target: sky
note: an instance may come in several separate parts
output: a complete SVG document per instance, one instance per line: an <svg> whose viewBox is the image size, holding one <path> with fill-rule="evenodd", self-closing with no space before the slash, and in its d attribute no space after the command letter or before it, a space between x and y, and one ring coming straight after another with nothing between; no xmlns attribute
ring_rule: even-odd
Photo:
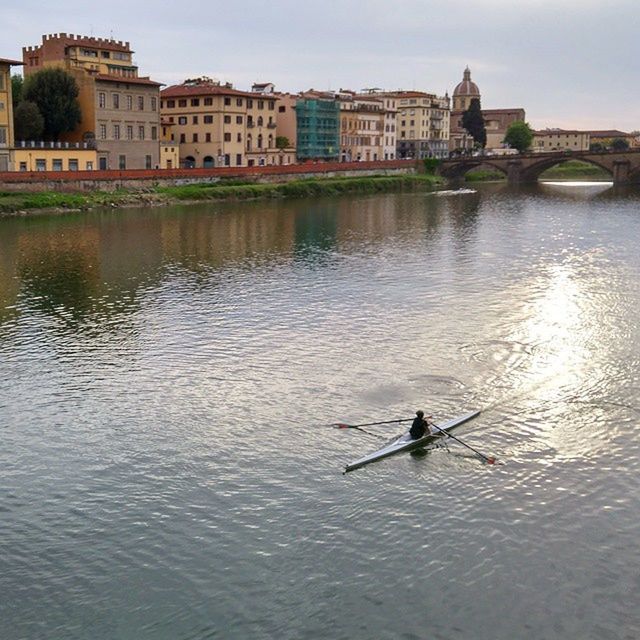
<svg viewBox="0 0 640 640"><path fill-rule="evenodd" d="M527 121L535 128L621 129L627 131L640 129L640 6L637 0L324 0L316 2L301 0L182 0L111 0L107 5L75 0L3 0L2 14L5 27L0 57L21 60L23 46L40 44L43 34L64 32L130 41L141 74L170 85L203 75L232 83L238 89L248 90L254 82L274 82L277 90L295 92L307 89L415 89L443 95L452 93L468 64L481 92L483 108L525 108Z"/></svg>

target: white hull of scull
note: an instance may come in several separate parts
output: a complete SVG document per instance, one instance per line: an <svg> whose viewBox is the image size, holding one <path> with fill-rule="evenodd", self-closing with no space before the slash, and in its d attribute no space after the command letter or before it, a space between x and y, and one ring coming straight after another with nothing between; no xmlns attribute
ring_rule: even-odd
<svg viewBox="0 0 640 640"><path fill-rule="evenodd" d="M408 432L397 438L384 447L345 466L345 473L362 467L366 465L402 452L408 452L426 447L446 437L444 433L437 431L431 434L426 435L419 439L413 440ZM453 418L437 426L444 431L451 430L477 417L481 412L477 410L456 418Z"/></svg>

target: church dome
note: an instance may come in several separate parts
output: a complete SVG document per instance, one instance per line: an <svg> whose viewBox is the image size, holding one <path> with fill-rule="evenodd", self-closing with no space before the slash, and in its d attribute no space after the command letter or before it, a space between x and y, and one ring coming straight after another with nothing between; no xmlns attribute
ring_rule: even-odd
<svg viewBox="0 0 640 640"><path fill-rule="evenodd" d="M480 97L480 92L478 87L471 79L471 73L469 68L467 67L464 72L463 79L455 88L453 92L453 97Z"/></svg>

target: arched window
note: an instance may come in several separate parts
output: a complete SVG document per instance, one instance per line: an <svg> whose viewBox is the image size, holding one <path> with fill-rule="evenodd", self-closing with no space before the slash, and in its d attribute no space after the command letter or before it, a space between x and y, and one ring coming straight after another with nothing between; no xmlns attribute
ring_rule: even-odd
<svg viewBox="0 0 640 640"><path fill-rule="evenodd" d="M263 126L263 123L264 121L262 116L259 116L257 122L258 126L261 127Z"/></svg>
<svg viewBox="0 0 640 640"><path fill-rule="evenodd" d="M203 168L214 168L215 166L215 162L213 157L211 156L205 156L203 162Z"/></svg>
<svg viewBox="0 0 640 640"><path fill-rule="evenodd" d="M247 151L252 151L252 136L253 135L249 134L247 136Z"/></svg>
<svg viewBox="0 0 640 640"><path fill-rule="evenodd" d="M192 156L187 156L184 160L184 164L185 168L195 168L196 164L196 159Z"/></svg>
<svg viewBox="0 0 640 640"><path fill-rule="evenodd" d="M259 134L257 139L257 143L258 149L262 149L263 145L263 138L262 134Z"/></svg>
<svg viewBox="0 0 640 640"><path fill-rule="evenodd" d="M273 147L273 136L271 133L268 137L268 147L271 148Z"/></svg>

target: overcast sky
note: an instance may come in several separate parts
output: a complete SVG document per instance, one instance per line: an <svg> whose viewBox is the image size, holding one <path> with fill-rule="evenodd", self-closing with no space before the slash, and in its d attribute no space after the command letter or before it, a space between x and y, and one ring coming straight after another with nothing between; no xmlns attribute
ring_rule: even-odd
<svg viewBox="0 0 640 640"><path fill-rule="evenodd" d="M636 0L326 0L315 2L300 0L182 0L115 0L96 6L83 0L3 0L4 32L0 57L21 59L21 46L38 44L43 33L67 32L130 41L141 73L170 85L201 74L233 83L236 88L247 89L256 81L272 81L280 91L377 87L388 89L416 89L442 94L453 91L468 64L481 91L484 108L524 107L532 127L640 129L640 3Z"/></svg>

